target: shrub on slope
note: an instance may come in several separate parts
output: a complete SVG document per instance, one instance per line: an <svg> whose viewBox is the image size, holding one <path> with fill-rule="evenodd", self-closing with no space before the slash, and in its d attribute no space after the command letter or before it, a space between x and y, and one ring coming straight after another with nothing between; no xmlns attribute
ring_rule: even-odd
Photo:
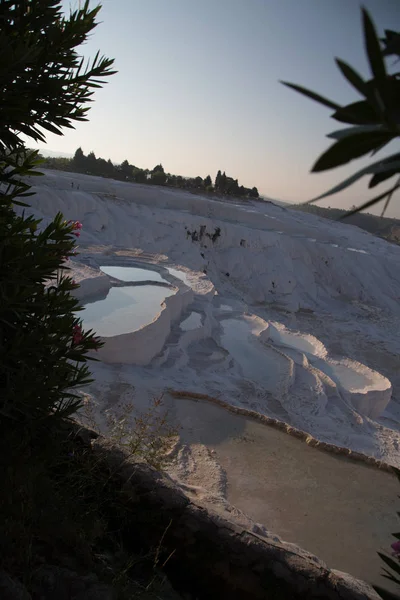
<svg viewBox="0 0 400 600"><path fill-rule="evenodd" d="M43 420L51 416L70 416L79 404L71 389L88 381L89 372L86 365L88 351L97 347L97 342L90 333L80 333L80 324L76 314L80 306L70 293L76 286L66 274L65 262L74 251L74 243L79 233L79 225L65 222L60 214L43 231L39 230L40 221L26 215L18 216L14 205L27 206L24 199L31 194L24 179L27 175L38 175L36 153L25 150L21 135L43 142L45 130L60 134L63 127L72 127L72 122L86 119L87 105L101 78L111 74L112 60L97 55L93 63L84 70L76 48L96 25L96 18L99 8L90 10L88 1L68 18L62 15L61 2L53 0L42 2L20 0L16 2L2 2L0 6L1 30L0 34L2 97L0 117L0 425L2 429Z"/></svg>

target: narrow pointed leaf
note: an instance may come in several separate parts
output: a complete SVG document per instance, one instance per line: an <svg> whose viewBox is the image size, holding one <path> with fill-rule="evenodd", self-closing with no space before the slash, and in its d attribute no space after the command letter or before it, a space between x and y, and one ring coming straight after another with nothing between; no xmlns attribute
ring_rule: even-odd
<svg viewBox="0 0 400 600"><path fill-rule="evenodd" d="M381 123L380 119L375 110L368 102L363 100L338 108L332 116L336 121L357 125L362 125L379 124Z"/></svg>
<svg viewBox="0 0 400 600"><path fill-rule="evenodd" d="M338 140L349 136L353 134L368 132L378 132L387 131L384 126L380 125L363 125L351 127L346 128L334 131L327 135L326 137Z"/></svg>
<svg viewBox="0 0 400 600"><path fill-rule="evenodd" d="M334 144L324 153L320 156L312 168L311 172L318 172L334 168L345 164L370 152L379 146L392 140L396 136L392 133L384 132L368 132L355 134L339 140Z"/></svg>
<svg viewBox="0 0 400 600"><path fill-rule="evenodd" d="M383 561L385 562L388 567L392 569L395 573L400 574L400 565L397 561L390 557L385 554L378 552L378 554Z"/></svg>
<svg viewBox="0 0 400 600"><path fill-rule="evenodd" d="M375 27L366 9L362 8L364 32L364 39L369 62L373 76L378 80L383 80L386 76L386 71L378 37L375 30Z"/></svg>
<svg viewBox="0 0 400 600"><path fill-rule="evenodd" d="M306 96L336 111L338 111L341 107L337 104L327 99L322 96L303 87L296 84L292 84L284 81L280 81L285 85Z"/></svg>
<svg viewBox="0 0 400 600"><path fill-rule="evenodd" d="M386 146L388 142L385 142L378 146L371 152L371 156L375 156L378 152Z"/></svg>
<svg viewBox="0 0 400 600"><path fill-rule="evenodd" d="M363 96L367 97L368 93L366 83L358 73L349 65L340 59L336 58L335 60L339 68L344 76L354 88L358 90Z"/></svg>
<svg viewBox="0 0 400 600"><path fill-rule="evenodd" d="M400 584L400 580L391 573L388 569L382 568L383 577L399 585Z"/></svg>
<svg viewBox="0 0 400 600"><path fill-rule="evenodd" d="M398 584L400 584L400 580L397 579L388 569L384 568L382 568L383 577Z"/></svg>
<svg viewBox="0 0 400 600"><path fill-rule="evenodd" d="M387 159L380 160L360 170L326 192L304 203L307 204L312 203L329 196L333 195L342 191L354 183L365 175L369 174L386 172L395 168L400 170L400 153L388 157Z"/></svg>
<svg viewBox="0 0 400 600"><path fill-rule="evenodd" d="M376 197L366 202L360 206L351 211L348 212L344 215L338 220L342 220L365 209L378 203L381 201L390 194L397 190L400 186L396 185L396 186Z"/></svg>
<svg viewBox="0 0 400 600"><path fill-rule="evenodd" d="M381 215L383 217L388 207L392 197L395 190L393 189L389 194L385 202L384 208L383 209Z"/></svg>
<svg viewBox="0 0 400 600"><path fill-rule="evenodd" d="M399 171L395 169L396 170L388 170L390 171L375 174L371 179L368 185L368 188L372 188L379 184L396 175Z"/></svg>

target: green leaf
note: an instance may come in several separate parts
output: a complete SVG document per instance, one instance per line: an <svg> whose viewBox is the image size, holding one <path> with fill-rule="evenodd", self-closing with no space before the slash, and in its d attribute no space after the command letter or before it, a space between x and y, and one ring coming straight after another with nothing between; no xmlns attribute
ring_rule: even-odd
<svg viewBox="0 0 400 600"><path fill-rule="evenodd" d="M324 153L320 156L312 168L312 172L318 172L334 168L345 164L370 152L379 146L392 140L396 136L392 133L388 132L365 132L352 135L339 140L334 144Z"/></svg>
<svg viewBox="0 0 400 600"><path fill-rule="evenodd" d="M388 157L387 159L382 159L360 170L321 195L308 201L304 204L312 203L329 196L333 195L342 191L354 183L365 175L373 173L379 173L386 172L395 168L400 170L400 153Z"/></svg>
<svg viewBox="0 0 400 600"><path fill-rule="evenodd" d="M399 562L398 562L392 558L380 552L378 552L379 557L397 574L400 574L400 566Z"/></svg>
<svg viewBox="0 0 400 600"><path fill-rule="evenodd" d="M380 125L363 125L346 128L335 131L325 136L329 138L338 140L349 136L353 134L367 132L376 132L389 131L383 127L385 126L378 124Z"/></svg>
<svg viewBox="0 0 400 600"><path fill-rule="evenodd" d="M54 134L58 135L62 135L62 133L60 129L52 125L51 123L45 121L41 123L41 127L42 127L47 130Z"/></svg>
<svg viewBox="0 0 400 600"><path fill-rule="evenodd" d="M367 53L372 73L375 79L382 80L386 78L386 70L378 37L375 30L375 27L366 9L362 9L364 32L364 39Z"/></svg>
<svg viewBox="0 0 400 600"><path fill-rule="evenodd" d="M368 101L363 100L338 108L332 116L336 121L357 125L381 124L381 121L372 105Z"/></svg>
<svg viewBox="0 0 400 600"><path fill-rule="evenodd" d="M400 580L397 579L388 569L384 568L382 568L382 576L387 579L398 584L400 584Z"/></svg>
<svg viewBox="0 0 400 600"><path fill-rule="evenodd" d="M382 218L383 217L388 207L394 192L396 188L394 188L388 195L386 200L385 203L384 207L381 213Z"/></svg>
<svg viewBox="0 0 400 600"><path fill-rule="evenodd" d="M280 81L285 85L306 96L324 105L337 111L341 108L339 105L327 99L322 96L303 87L296 84L292 84L284 81Z"/></svg>
<svg viewBox="0 0 400 600"><path fill-rule="evenodd" d="M335 60L339 68L344 76L354 88L358 90L363 96L367 97L368 93L366 83L356 71L349 65L340 59L336 58Z"/></svg>
<svg viewBox="0 0 400 600"><path fill-rule="evenodd" d="M371 152L371 156L375 156L378 152L386 146L387 142L383 142L380 146L378 146Z"/></svg>
<svg viewBox="0 0 400 600"><path fill-rule="evenodd" d="M25 174L26 176L35 177L41 176L45 175L43 173L38 171L34 169L29 169Z"/></svg>
<svg viewBox="0 0 400 600"><path fill-rule="evenodd" d="M378 203L390 194L397 190L400 186L396 184L397 185L376 197L366 202L360 206L346 213L338 220L342 220L365 209Z"/></svg>
<svg viewBox="0 0 400 600"><path fill-rule="evenodd" d="M395 169L394 170L390 170L386 172L383 172L375 174L371 179L368 185L368 188L372 188L379 184L396 175L399 171Z"/></svg>

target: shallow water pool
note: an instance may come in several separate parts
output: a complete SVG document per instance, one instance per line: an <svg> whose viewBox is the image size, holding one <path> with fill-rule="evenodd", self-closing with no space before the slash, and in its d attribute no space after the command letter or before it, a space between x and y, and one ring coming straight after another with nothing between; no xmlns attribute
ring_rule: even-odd
<svg viewBox="0 0 400 600"><path fill-rule="evenodd" d="M166 288L149 285L141 286L112 287L105 299L89 303L84 306L84 310L80 313L85 329L93 329L99 336L108 337L132 332L151 322L161 310L161 304L166 297L173 295L176 291Z"/></svg>
<svg viewBox="0 0 400 600"><path fill-rule="evenodd" d="M174 268L168 267L166 267L170 274L175 277L181 281L186 285L191 288L191 285L189 281L187 273L183 271Z"/></svg>
<svg viewBox="0 0 400 600"><path fill-rule="evenodd" d="M297 544L327 561L329 567L348 572L355 576L387 587L384 579L380 579L382 564L376 552L378 548L387 548L396 524L398 483L395 477L383 471L327 453L321 452L292 436L210 403L181 398L168 400L169 419L172 425L178 427L182 443L196 447L203 445L210 449L223 470L226 480L228 501L286 541ZM194 483L189 473L187 483ZM368 498L368 502L360 502L360 498ZM196 485L208 485L206 481Z"/></svg>
<svg viewBox="0 0 400 600"><path fill-rule="evenodd" d="M323 347L321 343L318 345L317 341L313 342L313 340L286 330L282 330L273 328L275 329L271 335L271 340L275 343L292 348L306 354L320 356L326 353L322 351Z"/></svg>
<svg viewBox="0 0 400 600"><path fill-rule="evenodd" d="M150 269L138 267L114 266L100 266L101 271L110 276L120 280L128 282L149 281L168 283L157 271Z"/></svg>
<svg viewBox="0 0 400 600"><path fill-rule="evenodd" d="M324 370L331 378L345 389L352 392L363 391L370 389L384 389L382 380L377 373L377 378L374 382L373 376L369 377L365 373L358 371L350 366L339 363L327 363L324 366Z"/></svg>
<svg viewBox="0 0 400 600"><path fill-rule="evenodd" d="M273 393L279 393L282 385L287 380L288 374L288 361L277 352L261 343L252 332L254 325L251 321L239 318L237 319L228 319L221 321L223 332L221 336L221 344L229 353L240 366L244 377L260 385L267 390Z"/></svg>

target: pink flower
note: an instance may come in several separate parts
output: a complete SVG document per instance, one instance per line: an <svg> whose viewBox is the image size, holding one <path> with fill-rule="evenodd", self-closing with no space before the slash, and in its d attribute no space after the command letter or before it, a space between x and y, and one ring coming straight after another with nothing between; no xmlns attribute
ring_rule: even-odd
<svg viewBox="0 0 400 600"><path fill-rule="evenodd" d="M74 233L75 231L75 235L78 235L79 230L83 229L82 228L82 223L78 222L80 221L74 221L70 220L66 223L69 225L70 225L72 224L73 228Z"/></svg>
<svg viewBox="0 0 400 600"><path fill-rule="evenodd" d="M392 549L394 554L397 555L399 555L400 553L400 541L397 541L393 543L392 542L391 547Z"/></svg>
<svg viewBox="0 0 400 600"><path fill-rule="evenodd" d="M79 237L80 235L80 231L76 230L78 231L75 231L73 232L76 237Z"/></svg>
<svg viewBox="0 0 400 600"><path fill-rule="evenodd" d="M79 326L78 324L73 327L73 342L72 340L73 345L77 345L77 344L81 343L81 342L83 338L83 331L80 325Z"/></svg>

